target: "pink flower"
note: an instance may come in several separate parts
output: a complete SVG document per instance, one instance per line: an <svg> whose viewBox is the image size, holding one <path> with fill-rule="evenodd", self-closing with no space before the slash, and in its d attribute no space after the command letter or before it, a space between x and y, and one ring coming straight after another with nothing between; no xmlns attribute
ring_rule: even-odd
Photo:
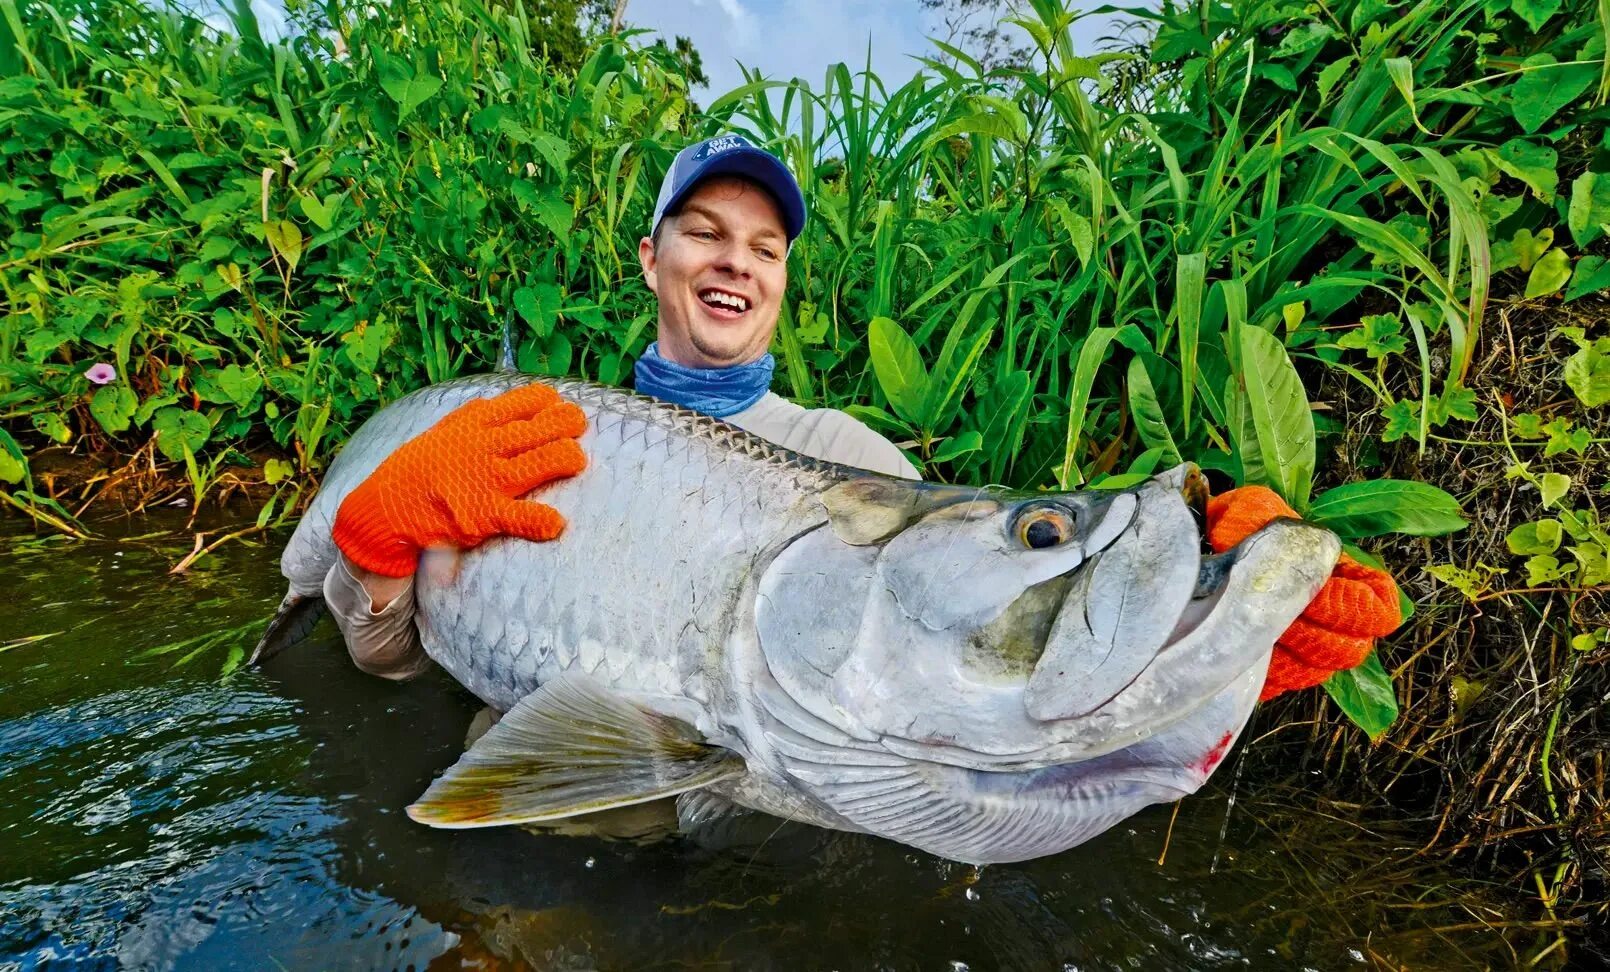
<svg viewBox="0 0 1610 972"><path fill-rule="evenodd" d="M116 379L117 375L115 368L111 365L106 363L96 363L84 372L84 376L91 382L97 385L107 385Z"/></svg>

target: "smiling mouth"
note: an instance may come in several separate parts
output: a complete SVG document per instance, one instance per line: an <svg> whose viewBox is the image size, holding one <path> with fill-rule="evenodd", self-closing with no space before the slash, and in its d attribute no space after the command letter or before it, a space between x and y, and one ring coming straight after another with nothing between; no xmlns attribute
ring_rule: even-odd
<svg viewBox="0 0 1610 972"><path fill-rule="evenodd" d="M708 288L698 292L698 299L717 316L726 319L735 319L748 311L752 305L750 299L740 294L716 288Z"/></svg>

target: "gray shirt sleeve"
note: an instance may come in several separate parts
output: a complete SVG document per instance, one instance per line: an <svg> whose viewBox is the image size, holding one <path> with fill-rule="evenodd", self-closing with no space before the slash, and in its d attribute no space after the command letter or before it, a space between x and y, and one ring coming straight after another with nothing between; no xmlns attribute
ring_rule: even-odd
<svg viewBox="0 0 1610 972"><path fill-rule="evenodd" d="M324 579L323 593L330 612L341 632L353 662L363 672L394 680L405 680L421 674L433 664L422 648L414 621L415 607L413 581L381 611L374 612L369 594L348 568L344 557L339 557Z"/></svg>

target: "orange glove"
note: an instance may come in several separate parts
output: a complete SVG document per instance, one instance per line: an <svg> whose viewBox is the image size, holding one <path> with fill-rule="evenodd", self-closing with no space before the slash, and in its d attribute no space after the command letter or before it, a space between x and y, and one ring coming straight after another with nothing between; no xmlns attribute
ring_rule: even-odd
<svg viewBox="0 0 1610 972"><path fill-rule="evenodd" d="M1402 621L1396 586L1388 574L1364 565L1343 553L1331 576L1307 608L1277 640L1260 700L1267 700L1286 692L1320 684L1336 671L1350 669L1364 662L1376 639L1395 630ZM1248 486L1210 498L1207 509L1208 539L1214 551L1223 553L1278 517L1298 518L1296 513L1273 491L1263 486Z"/></svg>
<svg viewBox="0 0 1610 972"><path fill-rule="evenodd" d="M395 451L341 503L332 534L337 545L352 563L381 576L404 577L414 573L421 550L435 545L470 549L493 535L511 535L534 541L553 540L564 528L564 519L548 505L520 500L520 496L550 481L575 475L585 468L586 459L576 439L587 427L583 411L545 384L532 383L491 398L474 400L459 407Z"/></svg>

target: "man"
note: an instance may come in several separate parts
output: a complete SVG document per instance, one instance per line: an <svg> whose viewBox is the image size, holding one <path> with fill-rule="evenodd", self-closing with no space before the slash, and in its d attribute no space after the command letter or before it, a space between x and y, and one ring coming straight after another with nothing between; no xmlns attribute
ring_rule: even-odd
<svg viewBox="0 0 1610 972"><path fill-rule="evenodd" d="M806 222L805 204L798 184L783 162L736 135L724 135L686 147L676 157L662 184L649 234L640 241L639 254L646 283L656 296L659 308L657 337L635 366L636 391L713 415L800 454L906 478L921 478L896 446L841 410L803 408L769 391L774 363L769 351L787 282L786 258ZM355 663L366 672L395 680L413 677L429 666L413 622L413 562L407 562L402 577L361 568L354 543L392 532L386 523L364 523L364 529L343 531L338 517L336 537L344 555L324 579L324 595ZM377 503L364 510L368 519L385 519L385 504ZM420 465L419 475L431 475L430 464Z"/></svg>

